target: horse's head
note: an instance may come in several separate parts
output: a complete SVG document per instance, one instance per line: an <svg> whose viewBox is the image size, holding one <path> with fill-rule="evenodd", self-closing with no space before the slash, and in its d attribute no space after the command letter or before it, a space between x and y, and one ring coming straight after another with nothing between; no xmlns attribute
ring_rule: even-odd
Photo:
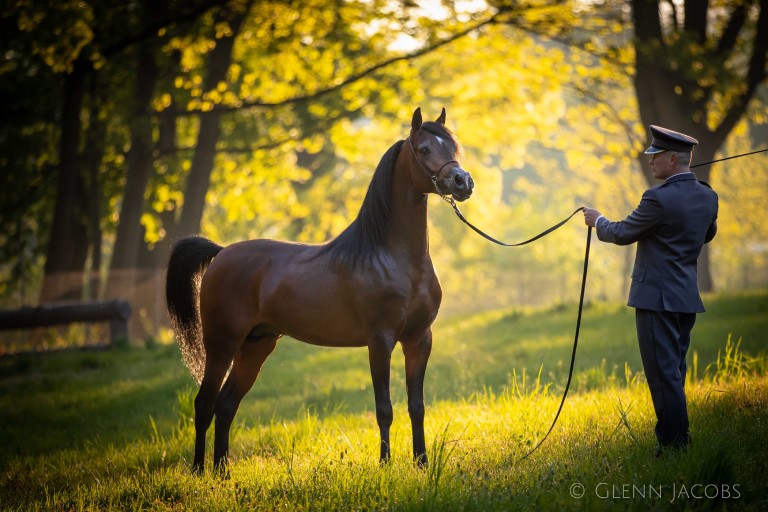
<svg viewBox="0 0 768 512"><path fill-rule="evenodd" d="M443 107L441 114L435 122L422 122L421 110L417 108L413 114L412 127L408 141L415 163L412 167L414 174L412 182L422 184L424 188L424 193L434 192L442 196L451 195L455 200L464 201L471 196L474 185L472 178L468 172L463 169L458 161L462 156L462 149L460 144L453 134L445 127L446 112Z"/></svg>

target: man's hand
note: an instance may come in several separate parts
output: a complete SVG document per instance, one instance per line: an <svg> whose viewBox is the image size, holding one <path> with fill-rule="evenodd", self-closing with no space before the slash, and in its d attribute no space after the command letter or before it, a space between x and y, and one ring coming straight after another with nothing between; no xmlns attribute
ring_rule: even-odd
<svg viewBox="0 0 768 512"><path fill-rule="evenodd" d="M591 227L595 227L596 220L601 216L601 212L595 209L585 207L583 211L584 214L585 224Z"/></svg>

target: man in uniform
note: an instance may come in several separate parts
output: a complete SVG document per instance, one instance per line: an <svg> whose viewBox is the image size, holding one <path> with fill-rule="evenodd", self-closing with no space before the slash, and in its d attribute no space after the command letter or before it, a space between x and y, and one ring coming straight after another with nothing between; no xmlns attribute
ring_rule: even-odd
<svg viewBox="0 0 768 512"><path fill-rule="evenodd" d="M697 260L704 244L713 239L717 230L718 197L708 184L698 181L690 169L691 157L698 140L681 133L653 125L649 127L654 138L645 153L651 155L650 163L654 178L665 181L644 193L638 207L623 221L611 222L595 209L584 208L585 223L596 228L598 239L623 246L637 242L636 256L627 306L636 308L636 327L641 356L657 419L655 430L659 445L657 456L668 447L685 448L690 443L689 424L684 386L686 373L686 356L690 342L690 334L698 313L704 312L697 282Z"/></svg>

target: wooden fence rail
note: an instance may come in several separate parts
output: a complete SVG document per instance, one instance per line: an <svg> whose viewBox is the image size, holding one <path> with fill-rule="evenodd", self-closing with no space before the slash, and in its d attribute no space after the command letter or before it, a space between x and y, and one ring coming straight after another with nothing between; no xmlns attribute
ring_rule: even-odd
<svg viewBox="0 0 768 512"><path fill-rule="evenodd" d="M114 344L120 341L128 341L128 324L131 314L131 306L126 300L113 300L83 303L48 304L35 307L26 307L10 310L0 310L0 330L23 329L61 325L82 322L88 323L103 322L109 322L110 328L110 342Z"/></svg>

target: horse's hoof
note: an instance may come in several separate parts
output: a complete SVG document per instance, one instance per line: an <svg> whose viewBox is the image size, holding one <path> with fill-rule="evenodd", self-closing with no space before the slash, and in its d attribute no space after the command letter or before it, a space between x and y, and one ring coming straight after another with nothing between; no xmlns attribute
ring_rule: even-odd
<svg viewBox="0 0 768 512"><path fill-rule="evenodd" d="M214 474L222 480L227 480L231 479L230 474L228 460L225 458L218 462L214 464Z"/></svg>

